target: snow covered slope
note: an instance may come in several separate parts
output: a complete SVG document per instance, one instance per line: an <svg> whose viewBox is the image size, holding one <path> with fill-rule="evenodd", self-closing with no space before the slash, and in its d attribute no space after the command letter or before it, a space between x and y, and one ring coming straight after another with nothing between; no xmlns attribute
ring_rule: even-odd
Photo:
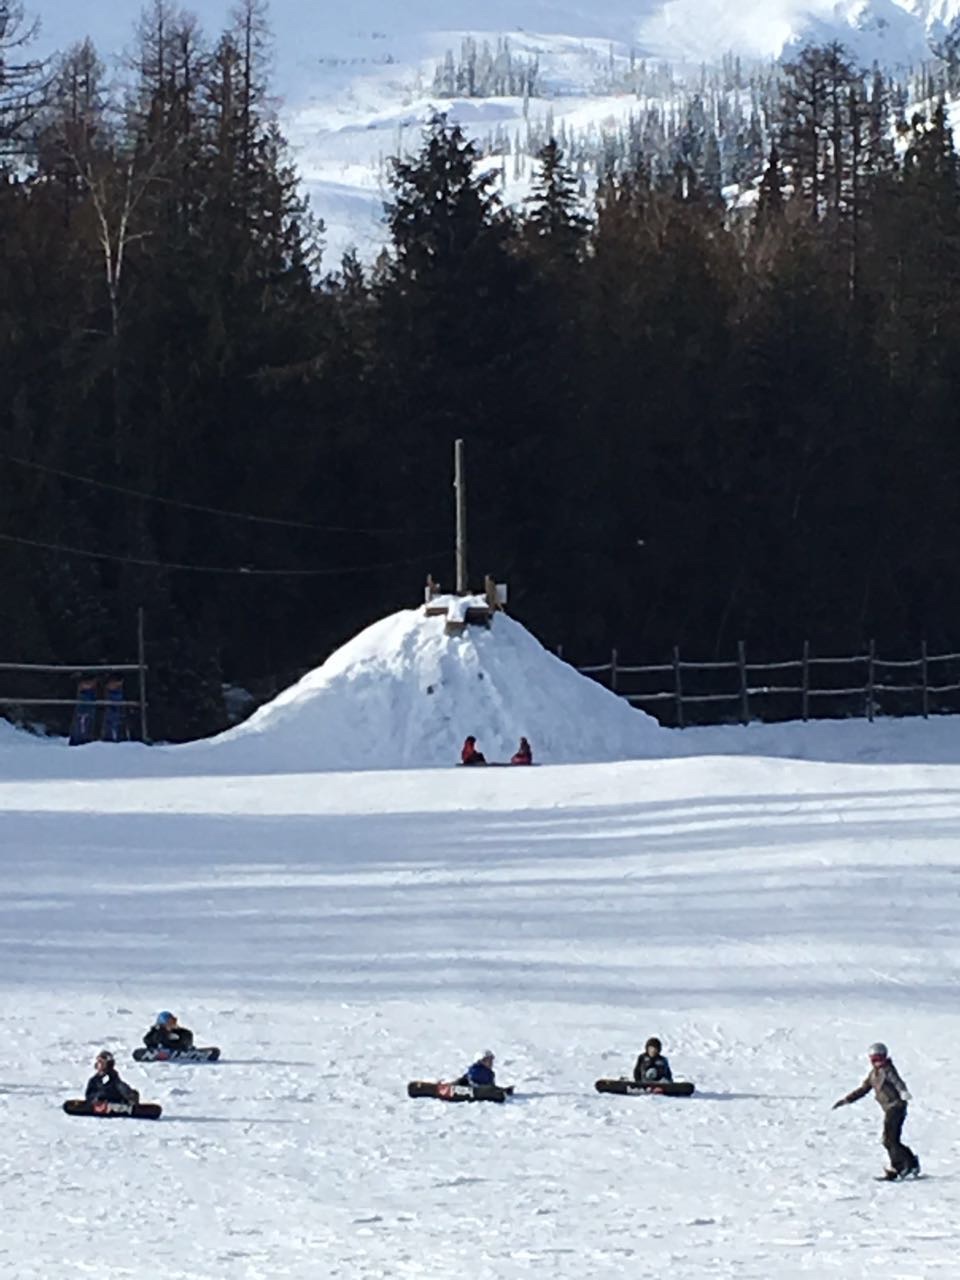
<svg viewBox="0 0 960 1280"><path fill-rule="evenodd" d="M809 40L839 40L866 65L908 66L928 57L928 40L960 13L960 0L596 0L404 0L356 0L347 6L304 5L301 0L271 0L270 13L276 36L276 83L283 119L315 210L326 221L326 265L333 269L349 247L371 260L385 242L382 213L386 159L418 146L421 126L434 108L444 110L481 138L497 131L511 139L565 124L574 130L613 128L637 110L637 99L617 86L615 72L643 59L668 59L681 75L699 76L700 63L717 64L727 52L758 58L775 57ZM433 90L434 72L448 50L456 52L466 36L495 47L507 37L517 58L538 60L544 96L532 98L451 98ZM37 0L34 6L45 22L44 49L92 35L103 52L116 54L131 43L134 9L118 24L116 6L99 0L78 7L69 0ZM186 6L197 12L209 31L217 31L228 18L230 0L194 0ZM505 197L519 200L529 189L529 163L505 166Z"/></svg>
<svg viewBox="0 0 960 1280"><path fill-rule="evenodd" d="M623 759L657 755L669 737L655 722L551 654L519 623L503 613L496 616L489 631L472 625L459 635L446 635L443 616L425 617L422 610L406 610L375 623L332 655L327 662L233 730L190 749L205 755L215 751L218 769L230 768L230 761L265 760L275 770L403 768L455 765L465 736L471 732L489 760L508 761L523 734L531 741L536 759L553 763Z"/></svg>
<svg viewBox="0 0 960 1280"><path fill-rule="evenodd" d="M347 248L356 248L365 259L373 257L385 240L382 219L386 158L417 147L422 125L434 109L445 111L473 135L524 139L529 129L613 129L638 110L637 99L617 88L614 71L646 58L665 59L697 77L701 63L717 64L728 51L759 59L791 52L804 43L840 40L861 63L907 68L929 56L929 39L960 13L960 0L711 0L607 0L595 5L527 0L458 0L440 5L427 0L395 7L380 0L360 0L340 23L328 24L318 45L305 44L284 120L315 209L326 220L327 264L334 268ZM515 56L538 62L543 95L533 98L451 98L433 90L433 73L447 50L456 51L465 35L494 48L506 37ZM524 162L516 173L506 164L504 197L511 202L529 190L529 170Z"/></svg>
<svg viewBox="0 0 960 1280"><path fill-rule="evenodd" d="M731 757L506 770L382 774L138 778L133 764L148 752L64 750L37 742L20 753L29 781L9 781L7 747L0 767L0 1015L5 1033L0 1085L0 1175L8 1189L0 1231L3 1280L121 1280L154 1273L180 1280L384 1280L617 1280L640 1273L689 1280L883 1276L951 1280L960 1250L960 1108L953 1087L960 968L957 910L960 769L954 766L822 765ZM914 1096L905 1136L923 1160L926 1181L881 1186L880 1113L871 1099L834 1114L829 1105L863 1077L868 1043L886 1039ZM116 1051L126 1079L165 1108L159 1123L66 1119L58 1103L80 1091L102 1044ZM503 1108L408 1101L405 1081L457 1074L487 1044L519 1096ZM695 1080L699 1093L687 1102L597 1096L593 1080L626 1072L649 1034L662 1036L676 1074ZM218 1066L138 1066L128 1056L158 1009L172 1008L225 1058ZM72 762L78 777L45 781L47 760Z"/></svg>

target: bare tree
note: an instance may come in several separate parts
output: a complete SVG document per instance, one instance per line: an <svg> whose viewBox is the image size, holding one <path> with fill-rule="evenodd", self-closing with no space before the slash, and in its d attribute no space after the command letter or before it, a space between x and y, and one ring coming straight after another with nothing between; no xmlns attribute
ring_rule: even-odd
<svg viewBox="0 0 960 1280"><path fill-rule="evenodd" d="M0 161L23 153L28 144L28 127L44 104L48 87L45 61L28 57L26 50L37 34L39 22L26 20L23 7L19 0L0 0Z"/></svg>

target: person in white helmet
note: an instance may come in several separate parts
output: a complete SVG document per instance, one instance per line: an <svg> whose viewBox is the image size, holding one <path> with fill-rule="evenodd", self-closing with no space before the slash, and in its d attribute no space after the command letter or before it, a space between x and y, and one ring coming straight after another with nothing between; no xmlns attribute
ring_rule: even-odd
<svg viewBox="0 0 960 1280"><path fill-rule="evenodd" d="M921 1164L913 1151L902 1142L901 1135L907 1112L907 1104L911 1096L888 1054L886 1044L874 1043L868 1051L871 1068L862 1084L834 1104L835 1109L859 1100L872 1090L884 1113L884 1123L882 1140L887 1152L890 1166L884 1173L885 1178L892 1180L910 1175L919 1176Z"/></svg>
<svg viewBox="0 0 960 1280"><path fill-rule="evenodd" d="M455 1083L462 1084L492 1086L496 1084L493 1066L495 1055L490 1049L484 1051L478 1058Z"/></svg>

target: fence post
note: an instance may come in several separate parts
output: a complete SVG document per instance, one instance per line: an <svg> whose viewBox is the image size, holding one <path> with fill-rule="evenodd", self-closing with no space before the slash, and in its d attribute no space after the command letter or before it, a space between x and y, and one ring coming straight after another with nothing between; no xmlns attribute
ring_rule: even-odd
<svg viewBox="0 0 960 1280"><path fill-rule="evenodd" d="M868 670L868 678L866 694L866 711L868 720L873 723L874 717L875 664L875 639L871 639L869 651Z"/></svg>
<svg viewBox="0 0 960 1280"><path fill-rule="evenodd" d="M675 645L673 651L676 715L678 728L683 730L684 726L683 696L681 675L679 646Z"/></svg>
<svg viewBox="0 0 960 1280"><path fill-rule="evenodd" d="M926 720L929 716L929 690L928 667L928 652L926 639L922 641L921 652L922 686L922 715Z"/></svg>
<svg viewBox="0 0 960 1280"><path fill-rule="evenodd" d="M145 621L144 608L140 606L137 613L139 684L139 703L141 740L145 745L148 741L147 710L146 677L145 633Z"/></svg>
<svg viewBox="0 0 960 1280"><path fill-rule="evenodd" d="M805 639L803 649L802 686L802 718L804 722L808 722L809 714L810 672L810 641Z"/></svg>
<svg viewBox="0 0 960 1280"><path fill-rule="evenodd" d="M610 686L611 691L616 693L618 688L618 650L613 647L611 655L611 663Z"/></svg>
<svg viewBox="0 0 960 1280"><path fill-rule="evenodd" d="M749 698L745 646L745 642L741 640L738 643L738 657L741 687L741 723L748 726L750 719Z"/></svg>

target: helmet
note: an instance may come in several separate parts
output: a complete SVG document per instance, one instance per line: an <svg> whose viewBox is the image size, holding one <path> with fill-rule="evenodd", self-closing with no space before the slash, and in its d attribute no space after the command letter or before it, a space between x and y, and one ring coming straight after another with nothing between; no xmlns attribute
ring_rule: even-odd
<svg viewBox="0 0 960 1280"><path fill-rule="evenodd" d="M175 1016L169 1011L162 1011L156 1015L155 1025L160 1026L165 1026L175 1021L176 1021Z"/></svg>
<svg viewBox="0 0 960 1280"><path fill-rule="evenodd" d="M106 1066L111 1067L115 1065L114 1055L109 1051L106 1049L99 1051L96 1057L96 1061L103 1061Z"/></svg>
<svg viewBox="0 0 960 1280"><path fill-rule="evenodd" d="M886 1058L888 1054L887 1046L883 1042L878 1042L871 1045L868 1050L868 1056Z"/></svg>
<svg viewBox="0 0 960 1280"><path fill-rule="evenodd" d="M495 1060L495 1056L492 1050L486 1049L479 1055L478 1061L484 1061L488 1060L492 1062Z"/></svg>

